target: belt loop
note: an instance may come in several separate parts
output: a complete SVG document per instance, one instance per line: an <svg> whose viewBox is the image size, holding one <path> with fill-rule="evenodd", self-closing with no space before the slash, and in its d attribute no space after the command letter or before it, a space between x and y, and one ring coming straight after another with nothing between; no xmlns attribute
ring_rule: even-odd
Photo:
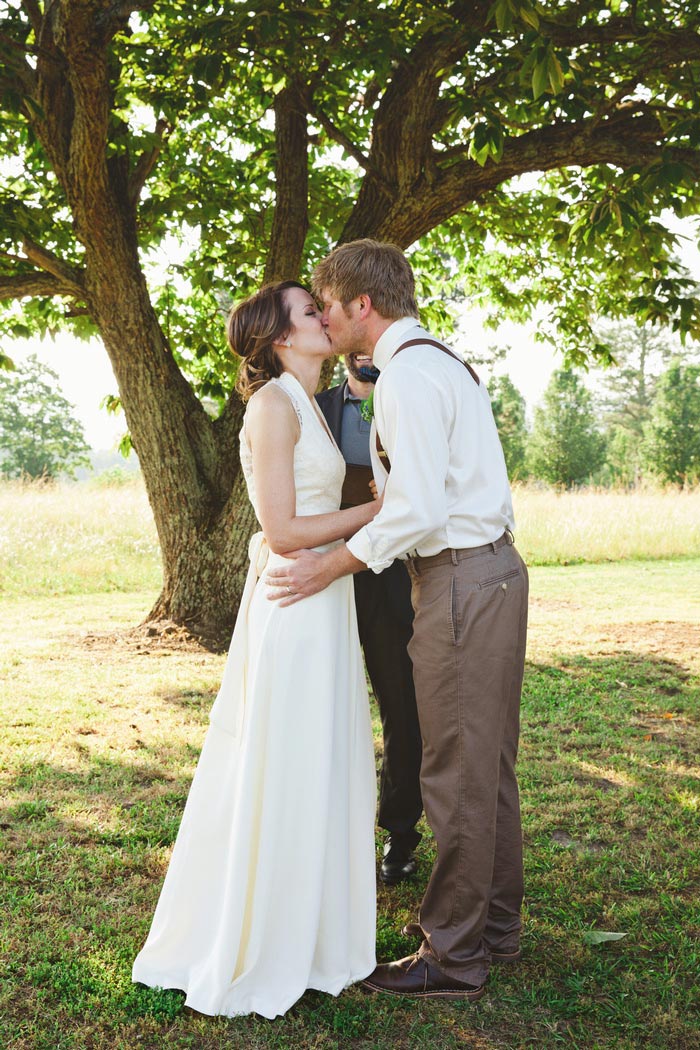
<svg viewBox="0 0 700 1050"><path fill-rule="evenodd" d="M498 547L497 549L496 541L491 541L490 545L492 549L492 553L495 555L497 552Z"/></svg>
<svg viewBox="0 0 700 1050"><path fill-rule="evenodd" d="M454 549L450 549L451 558L452 564L456 566L458 564L458 560L457 551Z"/></svg>
<svg viewBox="0 0 700 1050"><path fill-rule="evenodd" d="M408 553L406 560L409 573L412 576L418 577L420 574L417 556L413 556Z"/></svg>

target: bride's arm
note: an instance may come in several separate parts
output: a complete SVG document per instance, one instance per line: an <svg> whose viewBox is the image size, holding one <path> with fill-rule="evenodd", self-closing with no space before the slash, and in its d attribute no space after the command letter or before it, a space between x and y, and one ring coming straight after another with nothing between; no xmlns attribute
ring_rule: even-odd
<svg viewBox="0 0 700 1050"><path fill-rule="evenodd" d="M326 514L299 516L295 514L296 498L293 467L295 446L300 433L298 420L288 397L273 385L265 385L250 401L246 417L246 437L252 452L252 466L256 497L262 530L272 551L281 554L304 548L310 548L339 539L347 539L374 518L380 506L378 501Z"/></svg>

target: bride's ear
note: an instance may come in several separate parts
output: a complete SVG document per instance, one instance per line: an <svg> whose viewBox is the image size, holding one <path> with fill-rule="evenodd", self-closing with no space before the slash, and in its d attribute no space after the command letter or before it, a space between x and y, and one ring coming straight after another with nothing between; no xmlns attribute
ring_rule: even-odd
<svg viewBox="0 0 700 1050"><path fill-rule="evenodd" d="M272 345L275 347L281 347L290 348L292 344L290 338L286 337L287 338L274 341Z"/></svg>

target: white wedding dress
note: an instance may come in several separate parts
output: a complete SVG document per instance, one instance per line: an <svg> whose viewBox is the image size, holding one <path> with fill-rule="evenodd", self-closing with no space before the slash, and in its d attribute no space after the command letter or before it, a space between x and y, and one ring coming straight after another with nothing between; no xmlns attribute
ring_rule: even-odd
<svg viewBox="0 0 700 1050"><path fill-rule="evenodd" d="M202 1013L232 1016L254 1012L269 1018L283 1014L309 988L337 995L347 985L368 975L375 966L375 864L374 857L375 775L370 714L356 623L352 577L340 578L322 592L285 608L269 600L262 572L285 559L270 553L260 532L251 540L251 565L222 682L147 942L133 964L133 979L146 985L185 990L187 1005ZM289 372L274 381L290 396L302 428L294 458L297 515L337 511L345 468L344 460L304 390ZM255 495L245 424L241 436L241 460L253 506Z"/></svg>

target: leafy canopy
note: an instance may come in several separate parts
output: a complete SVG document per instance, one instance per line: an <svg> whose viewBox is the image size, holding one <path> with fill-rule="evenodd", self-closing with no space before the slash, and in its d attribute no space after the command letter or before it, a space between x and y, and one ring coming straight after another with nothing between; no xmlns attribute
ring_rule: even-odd
<svg viewBox="0 0 700 1050"><path fill-rule="evenodd" d="M696 285L674 258L674 238L662 219L665 209L680 217L697 214L700 134L700 12L683 0L589 0L573 3L498 0L494 3L405 0L263 0L196 4L165 0L108 9L96 1L83 4L96 28L109 17L122 19L106 47L110 87L108 136L87 146L104 152L109 171L137 173L143 186L134 208L134 234L162 328L199 395L220 399L230 390L234 366L224 345L222 314L231 301L249 293L274 266L269 256L276 208L286 175L299 178L289 228L309 227L295 269L304 279L315 261L339 240L369 234L411 249L428 322L446 325L445 298L489 305L495 322L504 315L523 320L546 303L540 330L575 362L610 352L590 327L597 316L636 316L698 337L700 322ZM40 129L42 114L31 80L38 54L37 17L49 10L33 0L0 7L0 134L5 160L0 168L0 291L9 304L2 318L3 331L22 336L68 325L82 335L95 328L86 306L59 281L50 295L42 282L54 259L80 273L87 263L62 180ZM281 100L305 122L303 149L294 151L274 132ZM56 0L55 10L76 11L78 0Z"/></svg>

